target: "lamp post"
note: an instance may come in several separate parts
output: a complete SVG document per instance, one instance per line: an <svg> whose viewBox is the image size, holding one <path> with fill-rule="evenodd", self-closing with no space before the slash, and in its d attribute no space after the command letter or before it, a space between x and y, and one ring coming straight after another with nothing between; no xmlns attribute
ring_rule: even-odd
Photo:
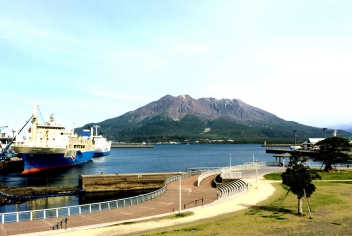
<svg viewBox="0 0 352 236"><path fill-rule="evenodd" d="M180 175L179 184L179 214L181 214L181 201L182 193L181 195L182 191L181 182L182 177L182 173L178 173L180 174L179 177Z"/></svg>
<svg viewBox="0 0 352 236"><path fill-rule="evenodd" d="M231 154L229 154L230 166L230 173L231 171Z"/></svg>
<svg viewBox="0 0 352 236"><path fill-rule="evenodd" d="M255 160L255 164L256 176L256 189L258 189L258 179L257 166L258 160Z"/></svg>
<svg viewBox="0 0 352 236"><path fill-rule="evenodd" d="M324 137L326 140L326 132L327 128L323 128L324 132Z"/></svg>
<svg viewBox="0 0 352 236"><path fill-rule="evenodd" d="M296 145L296 132L297 130L292 131L294 132L295 142L295 147Z"/></svg>
<svg viewBox="0 0 352 236"><path fill-rule="evenodd" d="M14 133L16 132L13 128L12 130L13 136L14 139Z"/></svg>

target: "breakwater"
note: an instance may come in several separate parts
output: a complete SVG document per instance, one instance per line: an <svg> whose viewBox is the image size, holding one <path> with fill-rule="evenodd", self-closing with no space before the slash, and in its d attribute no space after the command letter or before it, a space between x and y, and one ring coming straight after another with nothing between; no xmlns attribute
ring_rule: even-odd
<svg viewBox="0 0 352 236"><path fill-rule="evenodd" d="M283 149L266 149L266 153L277 154L279 154L290 153L294 151L299 152L303 155L305 156L312 157L317 157L315 156L319 155L316 151L312 150L299 150Z"/></svg>
<svg viewBox="0 0 352 236"><path fill-rule="evenodd" d="M146 144L130 143L112 143L111 146L111 148L153 148L155 147L151 144Z"/></svg>
<svg viewBox="0 0 352 236"><path fill-rule="evenodd" d="M113 191L144 190L151 189L151 190L160 188L164 185L166 180L170 177L180 175L180 172L167 172L163 173L146 173L124 174L105 174L101 173L100 175L80 175L79 180L79 188L83 189L87 192L102 192Z"/></svg>
<svg viewBox="0 0 352 236"><path fill-rule="evenodd" d="M262 144L261 147L287 147L296 146L294 144Z"/></svg>

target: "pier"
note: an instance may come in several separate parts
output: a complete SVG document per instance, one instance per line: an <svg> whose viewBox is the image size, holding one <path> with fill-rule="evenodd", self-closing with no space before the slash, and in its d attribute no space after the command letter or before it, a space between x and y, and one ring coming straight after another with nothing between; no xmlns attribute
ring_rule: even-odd
<svg viewBox="0 0 352 236"><path fill-rule="evenodd" d="M154 148L154 146L150 144L146 144L130 143L112 143L111 146L111 148Z"/></svg>
<svg viewBox="0 0 352 236"><path fill-rule="evenodd" d="M79 180L79 189L85 189L86 192L106 192L111 191L134 190L152 190L160 188L164 186L165 182L168 178L182 174L185 172L165 172L163 173L144 173L122 174L106 174L102 173L99 175L80 175Z"/></svg>
<svg viewBox="0 0 352 236"><path fill-rule="evenodd" d="M315 157L319 154L315 152L317 151L312 150L304 150L298 149L300 150L283 149L266 149L266 153L279 154L290 153L294 151L300 152L303 155L309 157Z"/></svg>

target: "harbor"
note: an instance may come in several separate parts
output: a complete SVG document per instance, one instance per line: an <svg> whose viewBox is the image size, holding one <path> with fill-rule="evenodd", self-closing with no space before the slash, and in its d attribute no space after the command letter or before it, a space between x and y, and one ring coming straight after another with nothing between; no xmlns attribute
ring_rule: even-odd
<svg viewBox="0 0 352 236"><path fill-rule="evenodd" d="M75 186L79 186L79 176L82 175L116 175L124 175L138 173L175 173L184 172L187 168L200 167L220 167L229 165L229 153L232 153L232 165L242 164L253 160L253 154L256 161L273 161L272 155L266 154L265 149L258 144L241 144L229 145L225 144L213 145L209 144L195 145L166 145L155 145L154 148L112 148L109 156L95 157L90 161L81 165L53 170L39 174L29 175L21 175L21 172L14 172L10 173L0 171L0 184L9 188L38 187ZM83 203L79 198L71 197L57 198L55 204L39 202L35 203L38 208L43 207L61 207ZM33 204L29 202L18 205L18 208L25 209L29 209ZM6 208L0 208L0 212L17 211L14 207L7 206ZM103 200L105 196L102 196L98 199ZM119 198L118 193L115 198Z"/></svg>

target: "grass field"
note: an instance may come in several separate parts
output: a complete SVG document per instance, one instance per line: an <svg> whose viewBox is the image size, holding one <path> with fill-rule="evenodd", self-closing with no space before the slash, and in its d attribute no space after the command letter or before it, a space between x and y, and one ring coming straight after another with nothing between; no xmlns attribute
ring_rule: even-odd
<svg viewBox="0 0 352 236"><path fill-rule="evenodd" d="M325 172L318 170L318 174L320 175L322 180L352 180L352 171L350 170L341 170L333 172ZM264 176L265 179L274 180L281 180L281 174L284 172L274 172L276 173L271 173Z"/></svg>
<svg viewBox="0 0 352 236"><path fill-rule="evenodd" d="M276 191L271 197L255 206L248 209L193 223L181 225L135 234L147 236L152 235L352 235L352 200L351 196L352 184L352 171L346 171L339 173L323 173L322 177L326 181L314 181L317 188L315 193L308 199L311 210L312 219L311 220L306 199L304 199L304 209L305 213L302 217L297 215L297 197L290 192L284 200L288 188L278 183L274 184ZM277 178L279 173L275 173L272 178ZM281 202L282 202L281 208L276 212ZM337 181L339 180L351 180L349 181ZM338 180L336 181L327 181L329 180Z"/></svg>

